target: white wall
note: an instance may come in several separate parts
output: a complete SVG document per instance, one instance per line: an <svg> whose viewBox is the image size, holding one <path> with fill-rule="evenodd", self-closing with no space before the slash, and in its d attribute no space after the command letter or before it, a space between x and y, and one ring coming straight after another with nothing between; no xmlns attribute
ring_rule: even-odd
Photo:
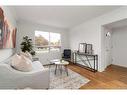
<svg viewBox="0 0 127 95"><path fill-rule="evenodd" d="M8 7L2 6L2 8L4 12L5 18L6 16L12 26L16 27L16 22L13 15L11 11ZM9 57L14 53L15 49L0 49L0 62L1 62L5 60Z"/></svg>
<svg viewBox="0 0 127 95"><path fill-rule="evenodd" d="M113 31L112 38L112 43L113 47L112 52L113 62L111 63L117 65L127 67L127 27L120 27L122 28L118 28L111 30Z"/></svg>
<svg viewBox="0 0 127 95"><path fill-rule="evenodd" d="M123 19L127 18L127 7L122 7L120 8L115 10L111 12L107 13L106 14L90 20L83 23L70 29L70 47L73 51L74 50L78 48L78 44L82 42L85 42L93 44L94 53L97 54L98 54L99 58L99 71L104 71L105 68L104 63L105 56L104 56L103 37L103 33L101 32L102 30L102 25L103 25L113 22Z"/></svg>
<svg viewBox="0 0 127 95"><path fill-rule="evenodd" d="M22 41L23 36L24 36L28 35L31 39L32 38L34 44L35 38L34 40L35 36L35 30L43 31L52 32L60 33L61 34L61 38L62 50L65 48L69 48L68 33L68 31L64 29L57 28L49 26L43 25L38 24L26 21L19 21L18 23L17 21L18 28L19 34L18 32L17 41L17 52L21 51L20 50L20 44ZM35 55L40 58L38 59L42 62L41 63L45 64L49 63L47 62L47 58L49 60L59 58L61 57L61 52L53 51L52 52L46 53L42 53Z"/></svg>

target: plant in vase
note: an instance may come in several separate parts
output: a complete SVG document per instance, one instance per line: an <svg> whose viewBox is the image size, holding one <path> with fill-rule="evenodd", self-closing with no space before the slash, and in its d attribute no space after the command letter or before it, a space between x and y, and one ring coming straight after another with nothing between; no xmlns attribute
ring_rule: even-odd
<svg viewBox="0 0 127 95"><path fill-rule="evenodd" d="M24 36L26 37L23 37L23 42L19 45L21 45L21 48L22 52L26 52L27 50L33 57L35 55L35 51L33 50L32 39L31 40L28 36Z"/></svg>

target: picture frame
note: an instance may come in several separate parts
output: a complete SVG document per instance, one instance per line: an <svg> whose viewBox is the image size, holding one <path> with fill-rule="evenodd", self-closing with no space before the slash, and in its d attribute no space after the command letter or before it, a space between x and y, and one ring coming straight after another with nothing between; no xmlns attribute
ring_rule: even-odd
<svg viewBox="0 0 127 95"><path fill-rule="evenodd" d="M4 12L2 8L0 6L0 49L7 48L15 48L16 46L16 36L17 28L13 27L9 20L5 17L7 16L4 16Z"/></svg>
<svg viewBox="0 0 127 95"><path fill-rule="evenodd" d="M88 44L84 43L79 43L79 45L78 52L82 53L86 53L86 45Z"/></svg>
<svg viewBox="0 0 127 95"><path fill-rule="evenodd" d="M87 44L86 47L86 53L88 54L92 54L93 53L93 49L92 44Z"/></svg>
<svg viewBox="0 0 127 95"><path fill-rule="evenodd" d="M2 8L0 6L0 48L3 48L3 36L4 24L4 14Z"/></svg>

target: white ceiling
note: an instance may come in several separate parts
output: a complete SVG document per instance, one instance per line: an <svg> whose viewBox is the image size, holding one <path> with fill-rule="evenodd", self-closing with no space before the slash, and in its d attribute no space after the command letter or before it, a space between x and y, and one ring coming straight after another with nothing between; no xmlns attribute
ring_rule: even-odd
<svg viewBox="0 0 127 95"><path fill-rule="evenodd" d="M35 23L42 24L46 25L53 26L61 28L70 28L74 26L84 22L85 21L96 17L106 13L120 7L121 6L17 6L13 7L10 7L14 9L16 16L17 20L23 20L30 21Z"/></svg>

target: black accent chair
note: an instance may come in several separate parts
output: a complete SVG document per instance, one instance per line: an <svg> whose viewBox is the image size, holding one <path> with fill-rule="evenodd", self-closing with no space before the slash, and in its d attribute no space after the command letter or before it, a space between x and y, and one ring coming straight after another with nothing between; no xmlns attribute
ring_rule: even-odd
<svg viewBox="0 0 127 95"><path fill-rule="evenodd" d="M69 61L71 60L71 50L69 49L64 49L62 59Z"/></svg>

